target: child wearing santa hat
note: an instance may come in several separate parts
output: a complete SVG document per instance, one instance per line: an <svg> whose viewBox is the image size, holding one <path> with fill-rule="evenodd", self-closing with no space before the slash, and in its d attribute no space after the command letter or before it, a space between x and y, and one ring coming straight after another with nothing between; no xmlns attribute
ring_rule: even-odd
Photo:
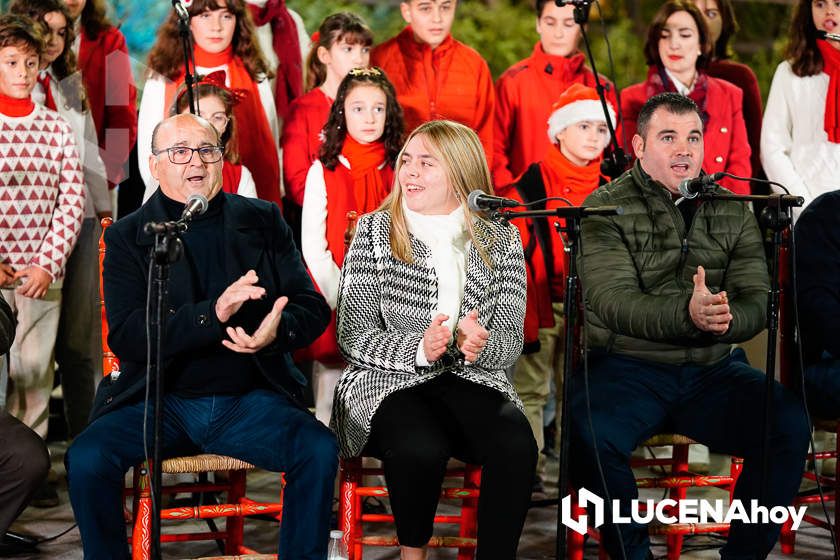
<svg viewBox="0 0 840 560"><path fill-rule="evenodd" d="M514 368L513 383L522 401L539 449L545 448L544 427L553 423L554 413L543 414L552 391L551 382L555 379L559 391L563 368L563 300L565 281L564 247L553 226L556 219L538 218L515 222L520 230L527 263L528 278L524 352ZM603 107L595 89L581 84L573 84L562 93L552 108L547 124L547 131L551 145L542 161L530 165L514 184L515 191L509 195L528 203L550 197L561 197L576 207L605 179L600 170L601 156L610 139ZM551 201L531 208L554 208L567 204L562 201ZM608 101L607 108L612 122L616 122L613 106ZM539 475L534 491L542 491ZM543 467L541 459L538 464L538 476Z"/></svg>

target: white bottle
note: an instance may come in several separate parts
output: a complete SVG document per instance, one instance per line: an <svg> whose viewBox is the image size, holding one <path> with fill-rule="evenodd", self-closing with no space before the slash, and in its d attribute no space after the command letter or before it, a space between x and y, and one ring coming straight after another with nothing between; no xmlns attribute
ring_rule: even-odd
<svg viewBox="0 0 840 560"><path fill-rule="evenodd" d="M348 560L349 554L347 547L343 540L344 533L340 530L332 530L330 533L330 541L328 551L327 560Z"/></svg>

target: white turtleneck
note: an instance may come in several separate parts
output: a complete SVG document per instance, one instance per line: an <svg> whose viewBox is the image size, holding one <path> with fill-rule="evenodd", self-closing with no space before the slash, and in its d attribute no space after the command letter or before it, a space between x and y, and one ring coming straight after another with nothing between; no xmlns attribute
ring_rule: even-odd
<svg viewBox="0 0 840 560"><path fill-rule="evenodd" d="M441 215L428 215L415 212L409 209L403 200L403 207L409 232L426 245L430 251L430 263L435 272L438 282L438 308L432 314L429 320L439 313L449 316L444 324L453 334L458 321L465 285L467 256L470 244L468 233L465 226L465 220L463 208L459 206L449 214ZM417 366L430 366L426 358L421 340L417 354Z"/></svg>

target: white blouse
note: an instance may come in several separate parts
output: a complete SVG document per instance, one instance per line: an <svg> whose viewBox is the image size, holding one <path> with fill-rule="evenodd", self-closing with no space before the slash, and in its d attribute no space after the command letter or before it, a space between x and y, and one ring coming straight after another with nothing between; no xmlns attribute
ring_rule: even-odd
<svg viewBox="0 0 840 560"><path fill-rule="evenodd" d="M410 210L402 201L409 232L429 248L431 257L430 263L435 272L438 282L438 308L433 313L429 320L439 313L445 314L449 317L443 324L454 334L460 314L466 279L466 270L467 256L470 244L468 233L466 228L463 208L459 206L447 215L425 215ZM430 366L426 359L421 340L417 354L417 366Z"/></svg>

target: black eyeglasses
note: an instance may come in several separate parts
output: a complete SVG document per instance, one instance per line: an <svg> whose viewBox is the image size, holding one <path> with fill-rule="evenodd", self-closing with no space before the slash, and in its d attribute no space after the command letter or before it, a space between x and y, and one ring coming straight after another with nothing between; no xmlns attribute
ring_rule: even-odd
<svg viewBox="0 0 840 560"><path fill-rule="evenodd" d="M171 163L176 164L186 164L191 161L194 152L198 152L199 157L202 162L209 164L219 162L223 155L223 146L203 146L198 148L194 148L183 146L177 146L156 151L152 153L157 156L164 152L168 152L168 157Z"/></svg>

